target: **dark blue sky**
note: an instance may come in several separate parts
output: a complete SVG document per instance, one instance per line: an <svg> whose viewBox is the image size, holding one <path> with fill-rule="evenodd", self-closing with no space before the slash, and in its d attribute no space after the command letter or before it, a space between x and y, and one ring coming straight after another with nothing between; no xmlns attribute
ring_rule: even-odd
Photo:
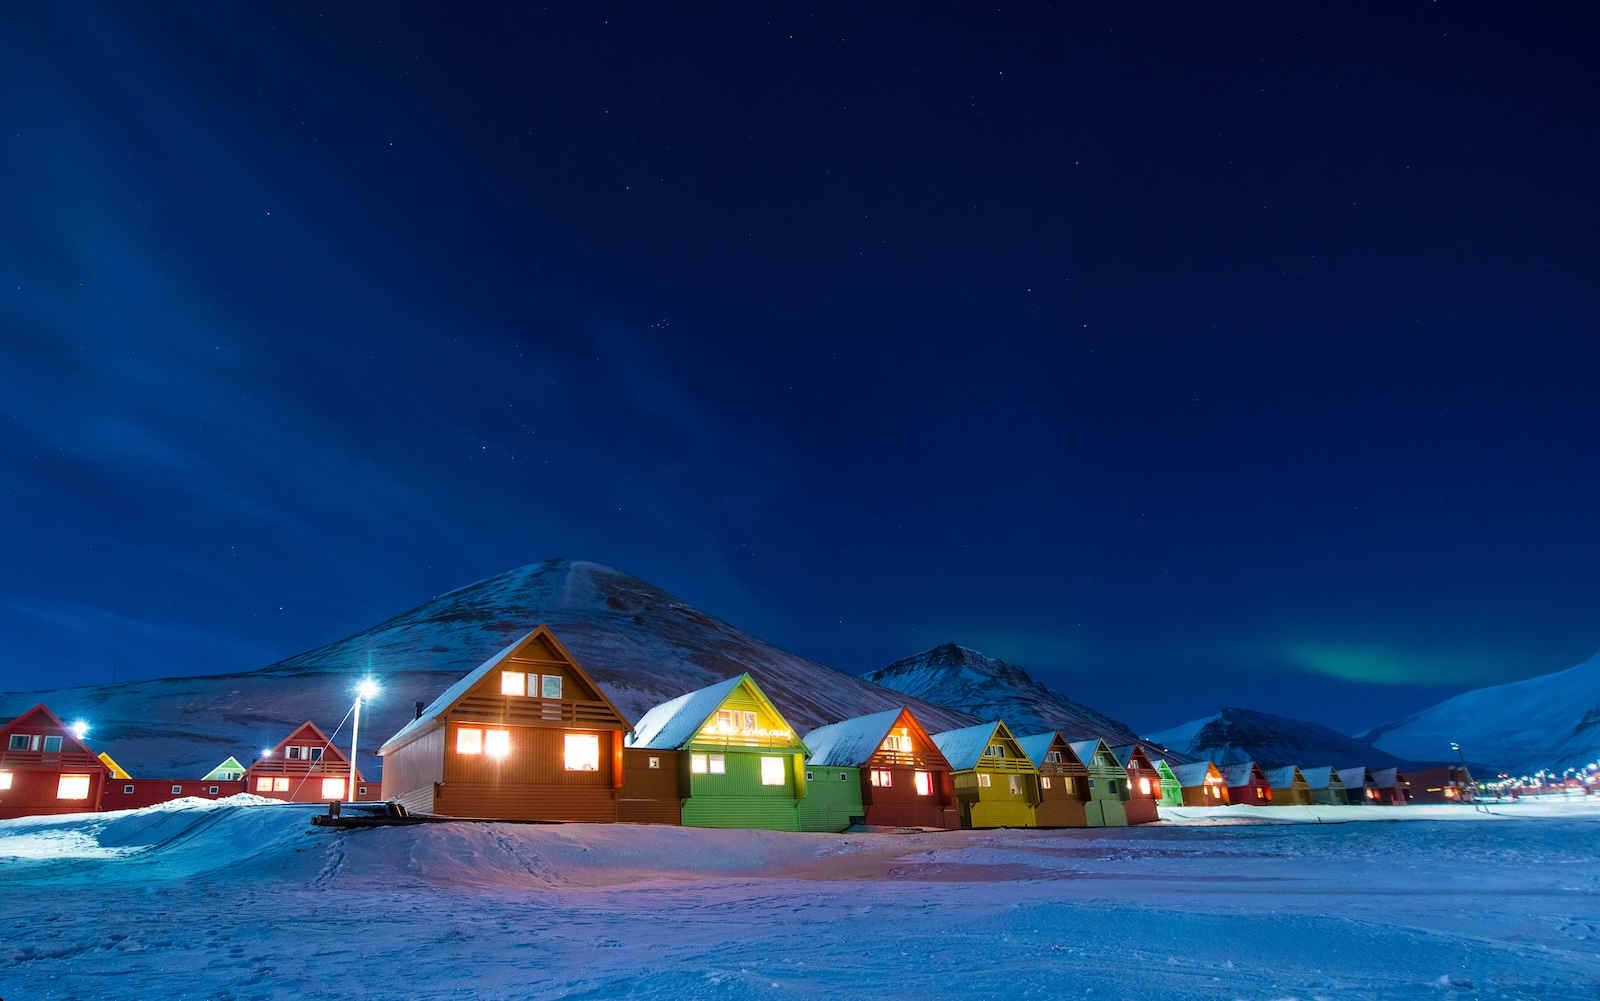
<svg viewBox="0 0 1600 1001"><path fill-rule="evenodd" d="M0 689L249 669L351 633L439 593L529 561L573 555L624 568L780 646L856 672L950 639L1020 663L1078 699L1149 730L1238 704L1354 728L1390 719L1458 690L1568 667L1600 648L1600 308L1596 18L1589 4L1232 5L894 6L749 11L745 5L578 5L579 11L344 4L9 5L0 15Z"/></svg>

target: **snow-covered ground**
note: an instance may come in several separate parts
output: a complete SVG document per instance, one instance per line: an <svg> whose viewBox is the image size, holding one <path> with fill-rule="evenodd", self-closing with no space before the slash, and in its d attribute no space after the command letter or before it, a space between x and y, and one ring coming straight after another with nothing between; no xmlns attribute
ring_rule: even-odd
<svg viewBox="0 0 1600 1001"><path fill-rule="evenodd" d="M309 828L306 807L242 802L181 802L135 812L0 821L0 998L190 998L952 998L1600 998L1600 806L1582 801L1499 804L1487 814L1460 807L1167 810L1168 822L1133 829L809 835L624 826L461 824L340 832Z"/></svg>

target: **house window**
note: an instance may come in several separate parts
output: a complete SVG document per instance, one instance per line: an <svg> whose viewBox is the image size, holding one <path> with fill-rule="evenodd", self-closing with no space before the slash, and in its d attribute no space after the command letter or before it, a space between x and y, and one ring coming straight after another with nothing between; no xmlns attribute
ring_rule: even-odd
<svg viewBox="0 0 1600 1001"><path fill-rule="evenodd" d="M288 777L275 777L273 780L273 792L289 792L289 781Z"/></svg>
<svg viewBox="0 0 1600 1001"><path fill-rule="evenodd" d="M562 677L558 675L541 675L541 697L545 699L562 699Z"/></svg>
<svg viewBox="0 0 1600 1001"><path fill-rule="evenodd" d="M1151 787L1149 779L1146 777L1141 777L1139 781L1140 794L1148 796L1151 791Z"/></svg>
<svg viewBox="0 0 1600 1001"><path fill-rule="evenodd" d="M700 753L691 754L691 774L705 774L708 772L707 761L708 755Z"/></svg>
<svg viewBox="0 0 1600 1001"><path fill-rule="evenodd" d="M483 730L476 728L462 727L458 729L456 752L460 754L468 754L472 755L481 754L483 749Z"/></svg>
<svg viewBox="0 0 1600 1001"><path fill-rule="evenodd" d="M732 733L735 727L735 713L731 710L717 710L715 727L718 732L725 733Z"/></svg>
<svg viewBox="0 0 1600 1001"><path fill-rule="evenodd" d="M710 774L721 775L726 773L725 756L720 754L710 754L708 757L708 765Z"/></svg>
<svg viewBox="0 0 1600 1001"><path fill-rule="evenodd" d="M1062 763L1062 756L1060 751L1054 750L1046 752L1045 761L1048 763Z"/></svg>
<svg viewBox="0 0 1600 1001"><path fill-rule="evenodd" d="M1051 778L1047 776L1042 776L1040 780L1041 788L1044 789L1052 789Z"/></svg>
<svg viewBox="0 0 1600 1001"><path fill-rule="evenodd" d="M323 747L309 747L307 749L309 761L322 761L323 755Z"/></svg>
<svg viewBox="0 0 1600 1001"><path fill-rule="evenodd" d="M1264 792L1261 788L1257 787L1255 790L1255 794L1257 799L1264 799Z"/></svg>
<svg viewBox="0 0 1600 1001"><path fill-rule="evenodd" d="M498 758L503 758L509 755L510 745L509 739L510 735L508 730L496 729L489 729L484 731L484 752L490 756Z"/></svg>
<svg viewBox="0 0 1600 1001"><path fill-rule="evenodd" d="M30 749L31 736L23 734L14 734L10 736L8 749L12 751L26 751Z"/></svg>
<svg viewBox="0 0 1600 1001"><path fill-rule="evenodd" d="M892 772L885 770L871 770L870 777L871 785L875 787L892 787Z"/></svg>
<svg viewBox="0 0 1600 1001"><path fill-rule="evenodd" d="M273 788L273 779L270 777L258 777L257 792L270 792ZM131 792L133 787L128 787L127 791Z"/></svg>
<svg viewBox="0 0 1600 1001"><path fill-rule="evenodd" d="M806 771L805 776L807 781L813 781L814 776L812 771Z"/></svg>
<svg viewBox="0 0 1600 1001"><path fill-rule="evenodd" d="M53 735L51 736L45 736L43 740L43 750L47 753L60 753L63 738L59 735Z"/></svg>
<svg viewBox="0 0 1600 1001"><path fill-rule="evenodd" d="M67 800L88 800L91 775L75 775L63 774L58 781L58 799Z"/></svg>
<svg viewBox="0 0 1600 1001"><path fill-rule="evenodd" d="M11 788L13 780L11 772L0 772L0 790L6 790ZM127 791L132 791L130 787Z"/></svg>
<svg viewBox="0 0 1600 1001"><path fill-rule="evenodd" d="M182 785L173 785L171 788L171 793L174 795L180 795L182 792Z"/></svg>
<svg viewBox="0 0 1600 1001"><path fill-rule="evenodd" d="M523 672L501 671L501 695L523 696L527 695L527 675Z"/></svg>
<svg viewBox="0 0 1600 1001"><path fill-rule="evenodd" d="M1067 777L1063 779L1064 785L1064 791L1070 796L1076 795L1075 786L1075 779L1071 777Z"/></svg>
<svg viewBox="0 0 1600 1001"><path fill-rule="evenodd" d="M364 796L368 794L368 790L366 786L358 786L358 795Z"/></svg>
<svg viewBox="0 0 1600 1001"><path fill-rule="evenodd" d="M1005 758L1005 751L1003 745L997 744L992 744L987 746L984 752L984 757Z"/></svg>
<svg viewBox="0 0 1600 1001"><path fill-rule="evenodd" d="M132 784L124 786L124 794L131 794L135 792L135 788Z"/></svg>
<svg viewBox="0 0 1600 1001"><path fill-rule="evenodd" d="M908 728L902 727L894 730L887 736L882 745L882 749L897 752L911 752L912 748Z"/></svg>
<svg viewBox="0 0 1600 1001"><path fill-rule="evenodd" d="M303 748L299 746L290 746L286 748L287 753L286 757L291 760L299 760L303 758Z"/></svg>
<svg viewBox="0 0 1600 1001"><path fill-rule="evenodd" d="M987 773L977 773L977 780L979 787L988 788L991 786L991 776Z"/></svg>
<svg viewBox="0 0 1600 1001"><path fill-rule="evenodd" d="M931 795L932 791L931 786L931 777L929 773L925 771L918 771L914 773L914 782L916 794L920 796L924 796Z"/></svg>
<svg viewBox="0 0 1600 1001"><path fill-rule="evenodd" d="M1114 795L1122 795L1122 789L1117 779L1109 779L1107 784L1109 792Z"/></svg>
<svg viewBox="0 0 1600 1001"><path fill-rule="evenodd" d="M647 762L647 767L650 769L659 769L661 760L659 756L649 756Z"/></svg>
<svg viewBox="0 0 1600 1001"><path fill-rule="evenodd" d="M1088 777L1088 789L1092 791L1095 787L1095 779L1092 777Z"/></svg>
<svg viewBox="0 0 1600 1001"><path fill-rule="evenodd" d="M761 761L761 781L763 786L781 786L785 784L785 771L783 758L762 756Z"/></svg>
<svg viewBox="0 0 1600 1001"><path fill-rule="evenodd" d="M598 736L593 734L567 734L564 739L565 745L565 769L571 771L598 771L600 756Z"/></svg>
<svg viewBox="0 0 1600 1001"><path fill-rule="evenodd" d="M844 771L840 771L839 776L840 781L848 781L848 774ZM889 774L886 771L885 775Z"/></svg>
<svg viewBox="0 0 1600 1001"><path fill-rule="evenodd" d="M346 785L344 778L324 778L321 782L321 797L325 800L342 800L345 796Z"/></svg>
<svg viewBox="0 0 1600 1001"><path fill-rule="evenodd" d="M1020 795L1022 792L1020 775L1013 774L1008 776L1009 784L1009 790L1012 795Z"/></svg>
<svg viewBox="0 0 1600 1001"><path fill-rule="evenodd" d="M210 795L217 795L219 790L217 786L211 786L207 789Z"/></svg>

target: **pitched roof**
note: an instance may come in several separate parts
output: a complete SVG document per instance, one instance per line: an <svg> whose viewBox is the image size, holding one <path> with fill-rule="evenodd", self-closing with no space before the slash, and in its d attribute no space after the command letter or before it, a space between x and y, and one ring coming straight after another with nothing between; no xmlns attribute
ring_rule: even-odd
<svg viewBox="0 0 1600 1001"><path fill-rule="evenodd" d="M241 775L245 773L246 769L235 757L229 756L202 777L202 781L221 780L223 774L236 772Z"/></svg>
<svg viewBox="0 0 1600 1001"><path fill-rule="evenodd" d="M129 779L132 777L106 752L102 750L97 756L101 762L105 764L110 771L112 779L123 780Z"/></svg>
<svg viewBox="0 0 1600 1001"><path fill-rule="evenodd" d="M866 762L879 748L903 712L904 708L885 711L825 725L812 730L805 735L804 742L811 752L807 763L823 767L858 767Z"/></svg>
<svg viewBox="0 0 1600 1001"><path fill-rule="evenodd" d="M1244 763L1218 765L1219 770L1223 776L1226 784L1231 788L1249 785L1254 775L1255 761L1242 762Z"/></svg>
<svg viewBox="0 0 1600 1001"><path fill-rule="evenodd" d="M1312 789L1320 789L1329 788L1334 780L1338 779L1342 787L1342 779L1336 774L1336 770L1330 766L1321 766L1310 768L1301 768L1301 774Z"/></svg>
<svg viewBox="0 0 1600 1001"><path fill-rule="evenodd" d="M1150 757L1144 752L1142 744L1138 743L1119 745L1111 748L1112 753L1124 768L1130 767L1130 762L1136 749L1147 761Z"/></svg>
<svg viewBox="0 0 1600 1001"><path fill-rule="evenodd" d="M972 769L976 767L986 747L990 744L995 733L1001 724L995 721L935 734L931 737L954 770Z"/></svg>
<svg viewBox="0 0 1600 1001"><path fill-rule="evenodd" d="M1293 786L1296 775L1299 771L1296 765L1288 765L1265 770L1266 775L1270 786L1274 789L1289 788Z"/></svg>
<svg viewBox="0 0 1600 1001"><path fill-rule="evenodd" d="M1405 776L1395 768L1371 770L1370 774L1376 787L1383 789L1391 789L1406 781Z"/></svg>
<svg viewBox="0 0 1600 1001"><path fill-rule="evenodd" d="M1183 787L1197 787L1203 785L1211 770L1214 767L1210 761L1202 761L1171 766L1173 773Z"/></svg>
<svg viewBox="0 0 1600 1001"><path fill-rule="evenodd" d="M1086 765L1090 765L1094 756L1101 746L1107 746L1103 740L1097 738L1088 740L1069 742L1069 745L1082 763Z"/></svg>
<svg viewBox="0 0 1600 1001"><path fill-rule="evenodd" d="M682 695L652 708L639 721L628 740L628 746L655 749L677 749L690 742L731 693L744 681L751 678L748 674L742 674L705 688Z"/></svg>
<svg viewBox="0 0 1600 1001"><path fill-rule="evenodd" d="M1337 769L1340 780L1348 788L1358 788L1364 786L1369 777L1368 771L1363 765Z"/></svg>
<svg viewBox="0 0 1600 1001"><path fill-rule="evenodd" d="M1059 735L1057 731L1047 731L1043 733L1034 734L1017 738L1018 744L1036 767L1043 765L1045 755L1049 750L1054 741Z"/></svg>

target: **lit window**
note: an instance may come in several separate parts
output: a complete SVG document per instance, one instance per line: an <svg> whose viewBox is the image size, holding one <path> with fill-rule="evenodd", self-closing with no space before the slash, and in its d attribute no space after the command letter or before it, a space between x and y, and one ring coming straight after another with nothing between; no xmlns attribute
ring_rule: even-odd
<svg viewBox="0 0 1600 1001"><path fill-rule="evenodd" d="M758 728L758 722L757 713L750 711L746 711L742 713L742 729L746 732L755 732Z"/></svg>
<svg viewBox="0 0 1600 1001"><path fill-rule="evenodd" d="M657 756L651 756L648 758L647 767L650 769L659 769L661 759Z"/></svg>
<svg viewBox="0 0 1600 1001"><path fill-rule="evenodd" d="M135 789L134 785L124 785L124 794L130 794L134 793Z"/></svg>
<svg viewBox="0 0 1600 1001"><path fill-rule="evenodd" d="M257 792L268 792L273 790L273 779L270 777L258 777Z"/></svg>
<svg viewBox="0 0 1600 1001"><path fill-rule="evenodd" d="M918 771L914 773L914 782L917 795L924 796L931 795L932 791L931 786L931 777L929 773L924 771Z"/></svg>
<svg viewBox="0 0 1600 1001"><path fill-rule="evenodd" d="M785 784L785 775L784 760L779 757L765 757L761 758L761 781L763 786L780 786Z"/></svg>
<svg viewBox="0 0 1600 1001"><path fill-rule="evenodd" d="M1022 791L1020 775L1013 775L1008 776L1009 782L1009 790L1012 795L1020 795Z"/></svg>
<svg viewBox="0 0 1600 1001"><path fill-rule="evenodd" d="M1071 777L1066 777L1064 780L1064 791L1070 796L1075 796L1075 780Z"/></svg>
<svg viewBox="0 0 1600 1001"><path fill-rule="evenodd" d="M709 773L720 775L726 773L725 756L720 754L712 754L708 756Z"/></svg>
<svg viewBox="0 0 1600 1001"><path fill-rule="evenodd" d="M58 799L67 800L85 800L89 798L90 775L65 775L60 776L58 783Z"/></svg>
<svg viewBox="0 0 1600 1001"><path fill-rule="evenodd" d="M872 770L870 774L870 781L872 786L879 787L892 787L892 772L885 770Z"/></svg>
<svg viewBox="0 0 1600 1001"><path fill-rule="evenodd" d="M1141 777L1139 781L1139 786L1141 794L1148 796L1151 790L1150 780L1146 777Z"/></svg>
<svg viewBox="0 0 1600 1001"><path fill-rule="evenodd" d="M182 792L182 785L173 785L171 788L171 793L174 795L180 795Z"/></svg>
<svg viewBox="0 0 1600 1001"><path fill-rule="evenodd" d="M912 748L908 728L902 727L894 730L887 736L882 745L882 749L897 752L910 752Z"/></svg>
<svg viewBox="0 0 1600 1001"><path fill-rule="evenodd" d="M289 792L289 779L286 777L277 777L273 779L273 791L278 792Z"/></svg>
<svg viewBox="0 0 1600 1001"><path fill-rule="evenodd" d="M716 720L715 729L721 733L731 733L734 729L734 723L735 713L730 710L718 710L716 714Z"/></svg>
<svg viewBox="0 0 1600 1001"><path fill-rule="evenodd" d="M456 753L461 754L470 754L474 755L482 753L483 747L483 731L477 728L461 727L458 731Z"/></svg>
<svg viewBox="0 0 1600 1001"><path fill-rule="evenodd" d="M1048 789L1052 788L1051 782L1051 778L1047 776L1042 776L1040 780L1041 788L1044 789Z"/></svg>
<svg viewBox="0 0 1600 1001"><path fill-rule="evenodd" d="M493 757L502 758L508 756L510 748L509 731L505 730L491 729L485 731L484 742L485 753Z"/></svg>
<svg viewBox="0 0 1600 1001"><path fill-rule="evenodd" d="M565 739L565 769L572 771L598 771L600 756L598 736L593 734L566 734Z"/></svg>
<svg viewBox="0 0 1600 1001"><path fill-rule="evenodd" d="M321 784L321 797L326 800L342 800L345 796L345 778L323 778Z"/></svg>
<svg viewBox="0 0 1600 1001"><path fill-rule="evenodd" d="M706 774L708 770L707 765L707 754L695 753L691 755L691 774Z"/></svg>
<svg viewBox="0 0 1600 1001"><path fill-rule="evenodd" d="M62 736L58 735L44 737L43 744L43 750L47 753L59 753L62 746Z"/></svg>
<svg viewBox="0 0 1600 1001"><path fill-rule="evenodd" d="M527 692L527 675L523 672L501 671L501 694L506 695L524 696Z"/></svg>
<svg viewBox="0 0 1600 1001"><path fill-rule="evenodd" d="M11 772L0 772L0 791L12 788L13 777Z"/></svg>
<svg viewBox="0 0 1600 1001"><path fill-rule="evenodd" d="M8 749L12 751L29 751L30 735L20 734L14 734L10 736Z"/></svg>
<svg viewBox="0 0 1600 1001"><path fill-rule="evenodd" d="M319 747L311 747L307 749L309 761L320 761L323 757L323 748Z"/></svg>
<svg viewBox="0 0 1600 1001"><path fill-rule="evenodd" d="M558 675L541 675L541 697L547 699L562 699L562 677Z"/></svg>
<svg viewBox="0 0 1600 1001"><path fill-rule="evenodd" d="M991 786L991 776L987 773L978 773L977 776L978 785L983 788L987 788Z"/></svg>

